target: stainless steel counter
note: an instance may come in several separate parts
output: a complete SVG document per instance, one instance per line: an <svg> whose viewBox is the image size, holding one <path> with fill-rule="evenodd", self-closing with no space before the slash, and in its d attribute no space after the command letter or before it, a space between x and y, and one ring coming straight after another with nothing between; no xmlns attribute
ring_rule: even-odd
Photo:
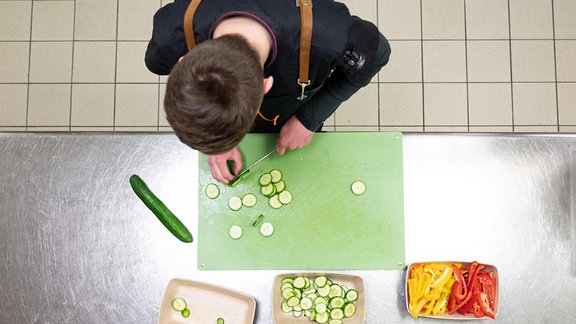
<svg viewBox="0 0 576 324"><path fill-rule="evenodd" d="M0 134L0 323L155 323L165 287L170 279L177 277L217 284L252 295L257 301L256 323L272 323L271 288L274 276L282 271L199 271L196 262L196 243L184 244L173 237L133 194L127 178L134 173L138 173L183 221L197 239L197 153L187 148L171 134ZM492 135L404 134L404 149L406 261L445 260L475 260L496 265L501 276L499 323L576 323L576 158L576 135ZM433 319L414 319L405 311L404 290L405 271L347 271L364 277L366 289L366 323L441 322Z"/></svg>

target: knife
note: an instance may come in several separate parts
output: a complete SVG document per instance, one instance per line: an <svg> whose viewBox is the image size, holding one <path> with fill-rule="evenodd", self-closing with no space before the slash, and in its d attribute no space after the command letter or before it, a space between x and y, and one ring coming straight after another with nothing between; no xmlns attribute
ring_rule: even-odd
<svg viewBox="0 0 576 324"><path fill-rule="evenodd" d="M275 152L276 152L276 149L273 149L273 150L269 152L245 169L239 173L236 177L230 184L231 186L235 186L241 179L242 175L243 176L251 170L249 169L251 169L261 162L267 158Z"/></svg>

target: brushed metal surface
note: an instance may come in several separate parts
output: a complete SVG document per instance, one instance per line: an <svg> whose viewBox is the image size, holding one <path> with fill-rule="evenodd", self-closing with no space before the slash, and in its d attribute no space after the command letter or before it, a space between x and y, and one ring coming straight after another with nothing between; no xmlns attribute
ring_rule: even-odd
<svg viewBox="0 0 576 324"><path fill-rule="evenodd" d="M171 278L184 278L222 285L254 296L257 301L256 323L272 323L271 289L275 275L284 271L197 271L197 244L183 244L173 237L132 193L128 180L131 174L138 173L153 191L179 216L197 239L197 153L184 146L172 134L23 134L7 133L0 136L0 323L155 323L166 286ZM576 197L576 135L506 135L404 134L404 151L406 261L447 260L476 260L497 265L501 277L499 323L576 323ZM416 321L405 311L404 290L405 271L376 271L341 271L362 276L366 287L366 323L407 323ZM417 322L442 322L434 319L421 319Z"/></svg>

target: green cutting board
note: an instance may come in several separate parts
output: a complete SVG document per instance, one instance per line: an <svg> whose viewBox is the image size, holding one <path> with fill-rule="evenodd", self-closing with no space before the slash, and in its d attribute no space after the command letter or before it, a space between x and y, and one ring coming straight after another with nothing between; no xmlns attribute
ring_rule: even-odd
<svg viewBox="0 0 576 324"><path fill-rule="evenodd" d="M303 270L336 269L403 269L405 265L402 148L402 133L379 133L316 133L312 142L304 148L287 152L282 156L274 154L257 165L237 186L233 187L217 182L212 178L207 162L207 156L201 154L199 160L199 194L198 267L205 270L226 269L299 269ZM276 168L282 172L286 187L293 195L293 202L276 210L269 206L268 199L260 193L259 176ZM274 148L277 134L248 134L239 146L246 167ZM233 196L241 197L248 193L255 193L258 199L256 206L233 211L228 208L228 199ZM275 231L271 237L264 237L252 223L260 213L274 225ZM366 183L367 191L358 197L351 192L351 183L359 179ZM216 183L220 189L220 195L215 199L209 199L205 194L205 187L210 183ZM228 232L232 225L240 225L243 229L243 236L237 240L230 239Z"/></svg>

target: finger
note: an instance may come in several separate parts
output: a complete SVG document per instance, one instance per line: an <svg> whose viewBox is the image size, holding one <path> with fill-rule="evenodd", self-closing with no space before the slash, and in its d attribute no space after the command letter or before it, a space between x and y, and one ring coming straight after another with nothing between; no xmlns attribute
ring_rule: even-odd
<svg viewBox="0 0 576 324"><path fill-rule="evenodd" d="M226 184L229 182L222 174L218 165L217 161L213 159L209 159L208 162L211 172L213 178L221 182Z"/></svg>
<svg viewBox="0 0 576 324"><path fill-rule="evenodd" d="M243 166L242 161L242 157L239 151L240 150L234 150L233 154L232 154L231 158L234 163L235 167L235 169L234 171L235 175L238 175L242 169Z"/></svg>

